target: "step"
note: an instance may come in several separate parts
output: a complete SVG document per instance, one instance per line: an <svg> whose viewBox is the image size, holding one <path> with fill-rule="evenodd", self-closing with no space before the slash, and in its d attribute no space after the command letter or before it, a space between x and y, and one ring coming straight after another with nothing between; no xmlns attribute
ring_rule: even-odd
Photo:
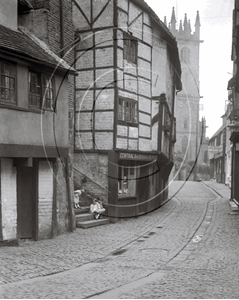
<svg viewBox="0 0 239 300"><path fill-rule="evenodd" d="M74 207L74 211L75 215L86 213L89 213L89 207L80 207L82 208L80 208L75 209Z"/></svg>
<svg viewBox="0 0 239 300"><path fill-rule="evenodd" d="M82 222L78 222L76 223L76 227L85 229L97 226L109 224L109 219L97 219L99 220L93 219L95 220L91 220Z"/></svg>
<svg viewBox="0 0 239 300"><path fill-rule="evenodd" d="M229 203L232 211L233 210L234 211L238 211L239 209L237 205L234 201L229 201Z"/></svg>
<svg viewBox="0 0 239 300"><path fill-rule="evenodd" d="M75 216L76 218L76 222L82 222L92 220L94 220L94 218L93 214L89 213L81 213L83 214L79 214Z"/></svg>

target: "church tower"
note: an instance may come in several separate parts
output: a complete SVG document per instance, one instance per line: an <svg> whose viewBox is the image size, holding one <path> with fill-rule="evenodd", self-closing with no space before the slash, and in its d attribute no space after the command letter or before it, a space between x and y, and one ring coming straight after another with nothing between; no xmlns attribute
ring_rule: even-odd
<svg viewBox="0 0 239 300"><path fill-rule="evenodd" d="M200 20L199 13L197 10L195 25L195 30L193 34L191 27L191 23L186 14L185 14L183 22L180 20L178 29L177 26L177 22L175 14L175 10L173 7L171 19L168 26L171 32L177 40L180 58L182 73L182 91L178 93L175 111L177 129L176 131L177 141L175 145L175 150L176 156L184 156L185 154L186 161L195 161L196 159L200 144L200 131L199 112L200 92L199 85L200 87L199 76L199 57L200 39ZM199 163L203 162L198 161Z"/></svg>

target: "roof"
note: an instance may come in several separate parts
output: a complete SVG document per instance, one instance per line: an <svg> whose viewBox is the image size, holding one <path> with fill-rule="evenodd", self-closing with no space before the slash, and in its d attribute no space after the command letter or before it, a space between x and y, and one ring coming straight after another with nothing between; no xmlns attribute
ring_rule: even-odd
<svg viewBox="0 0 239 300"><path fill-rule="evenodd" d="M213 135L209 140L209 141L214 138L222 131L223 131L223 129L227 127L227 124L223 124Z"/></svg>
<svg viewBox="0 0 239 300"><path fill-rule="evenodd" d="M164 38L171 47L169 47L169 51L171 52L172 62L172 63L175 68L176 72L178 76L176 78L176 86L178 90L182 90L181 75L181 67L178 50L177 43L176 39L166 25L160 19L157 15L147 3L143 0L132 0L136 5L141 7L143 9L148 12L151 17L164 32L165 33L165 37Z"/></svg>
<svg viewBox="0 0 239 300"><path fill-rule="evenodd" d="M71 67L63 60L50 50L47 45L32 34L24 28L19 28L19 30L15 31L9 28L0 25L0 50L12 53L19 56L24 59L28 60L32 60L37 63L41 64L62 70L68 71L76 73L76 71Z"/></svg>

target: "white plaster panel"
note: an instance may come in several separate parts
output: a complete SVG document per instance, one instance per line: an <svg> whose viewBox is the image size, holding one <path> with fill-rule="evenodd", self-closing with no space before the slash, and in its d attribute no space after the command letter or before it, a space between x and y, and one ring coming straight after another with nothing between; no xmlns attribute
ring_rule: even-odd
<svg viewBox="0 0 239 300"><path fill-rule="evenodd" d="M17 239L17 190L16 179L17 181L16 175L17 177L16 169L13 165L13 159L8 159L2 158L0 162L1 164L1 201L2 213L1 211L2 217L2 230L3 240L13 239Z"/></svg>
<svg viewBox="0 0 239 300"><path fill-rule="evenodd" d="M53 166L51 162L45 161L39 161L38 188L39 186L38 197L38 230L39 236L45 237L51 235L52 223L52 215L53 193L53 173L52 168Z"/></svg>
<svg viewBox="0 0 239 300"><path fill-rule="evenodd" d="M109 150L113 149L113 133L107 132L96 132L95 135L95 140L96 146L95 144L96 149L103 150Z"/></svg>
<svg viewBox="0 0 239 300"><path fill-rule="evenodd" d="M93 91L91 90L87 91L88 90L84 91L76 91L76 111L92 110L93 108Z"/></svg>
<svg viewBox="0 0 239 300"><path fill-rule="evenodd" d="M114 89L103 89L105 90L96 91L95 108L97 110L110 109L114 109ZM91 108L92 110L92 107Z"/></svg>
<svg viewBox="0 0 239 300"><path fill-rule="evenodd" d="M113 130L114 113L113 111L111 112L95 112L95 129L98 130Z"/></svg>
<svg viewBox="0 0 239 300"><path fill-rule="evenodd" d="M79 132L75 134L75 144L76 148L82 150L82 149L89 150L93 149L93 143L92 132Z"/></svg>
<svg viewBox="0 0 239 300"><path fill-rule="evenodd" d="M121 125L117 125L117 135L119 136L123 136L127 137L128 135L128 127L126 126Z"/></svg>
<svg viewBox="0 0 239 300"><path fill-rule="evenodd" d="M129 137L132 138L138 138L139 132L138 127L129 127Z"/></svg>
<svg viewBox="0 0 239 300"><path fill-rule="evenodd" d="M138 150L138 140L129 139L128 144L129 144L128 147L129 150Z"/></svg>
<svg viewBox="0 0 239 300"><path fill-rule="evenodd" d="M122 138L117 138L116 147L116 148L121 149L127 149L127 139L125 138L126 139Z"/></svg>

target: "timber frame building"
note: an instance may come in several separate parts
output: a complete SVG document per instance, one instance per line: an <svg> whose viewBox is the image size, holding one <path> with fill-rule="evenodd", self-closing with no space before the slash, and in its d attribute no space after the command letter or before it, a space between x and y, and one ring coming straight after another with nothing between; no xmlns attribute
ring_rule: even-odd
<svg viewBox="0 0 239 300"><path fill-rule="evenodd" d="M177 91L181 90L181 68L176 40L166 26L143 0L90 0L73 0L73 19L76 35L81 37L81 42L75 47L75 69L80 73L76 78L75 111L75 152L74 156L75 182L76 189L83 186L94 195L100 196L107 208L107 213L113 222L119 217L136 216L150 211L162 205L167 198L167 190L168 178L173 166L173 149L176 138L174 110Z"/></svg>

